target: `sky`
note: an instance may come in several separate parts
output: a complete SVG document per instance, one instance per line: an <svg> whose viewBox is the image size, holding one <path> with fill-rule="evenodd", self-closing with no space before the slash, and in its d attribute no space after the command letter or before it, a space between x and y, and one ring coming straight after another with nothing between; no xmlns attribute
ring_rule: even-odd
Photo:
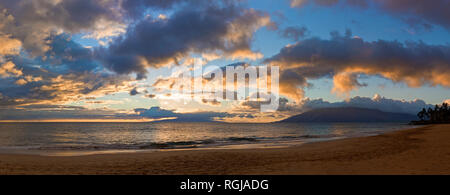
<svg viewBox="0 0 450 195"><path fill-rule="evenodd" d="M199 0L186 1L180 0L44 0L40 1L22 0L1 0L0 5L0 122L23 121L118 121L135 122L164 120L191 121L258 122L275 121L316 108L352 106L379 109L383 111L409 113L414 114L423 108L450 101L450 0L421 1L417 0L228 0L219 1ZM179 76L177 71L199 62L205 67L220 67L243 65L247 67L267 65L279 67L279 108L271 112L261 112L261 99L247 98L243 100L206 100L196 93L188 98L173 91L173 81Z"/></svg>

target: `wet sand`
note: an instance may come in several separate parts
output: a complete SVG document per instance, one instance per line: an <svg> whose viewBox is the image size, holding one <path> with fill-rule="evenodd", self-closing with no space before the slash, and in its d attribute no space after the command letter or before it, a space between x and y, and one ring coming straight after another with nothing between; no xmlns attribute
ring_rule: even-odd
<svg viewBox="0 0 450 195"><path fill-rule="evenodd" d="M331 141L311 143L288 148L268 149L197 150L170 151L134 153L105 154L82 156L60 157L53 157L33 155L5 154L0 154L0 174L139 174L148 174L152 175L169 174L261 174L269 175L292 174L425 174L450 174L450 125L432 125L413 129L398 131L376 136L344 139Z"/></svg>

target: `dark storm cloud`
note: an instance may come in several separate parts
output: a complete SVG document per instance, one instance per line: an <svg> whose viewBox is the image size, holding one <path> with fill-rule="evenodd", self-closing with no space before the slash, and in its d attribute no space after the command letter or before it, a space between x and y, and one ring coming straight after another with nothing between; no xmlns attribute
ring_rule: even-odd
<svg viewBox="0 0 450 195"><path fill-rule="evenodd" d="M402 43L395 41L388 41L380 40L371 42L367 42L360 38L351 36L351 32L347 31L343 37L334 31L330 40L315 38L306 39L293 45L289 45L284 48L276 55L265 61L282 67L284 77L280 77L280 88L287 86L293 90L292 86L305 87L307 79L312 79L326 77L334 77L334 91L346 93L365 84L359 83L356 76L361 74L370 75L378 75L389 79L395 82L402 82L407 84L411 87L418 87L426 85L450 87L450 45L431 45L421 42L410 42ZM302 95L292 90L291 95Z"/></svg>

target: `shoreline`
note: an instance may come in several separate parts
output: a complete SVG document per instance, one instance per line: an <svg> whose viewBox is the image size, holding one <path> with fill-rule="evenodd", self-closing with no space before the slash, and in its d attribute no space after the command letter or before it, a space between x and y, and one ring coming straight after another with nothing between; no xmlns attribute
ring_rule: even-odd
<svg viewBox="0 0 450 195"><path fill-rule="evenodd" d="M79 156L45 156L22 154L0 154L0 174L120 174L153 175L176 174L186 175L199 174L212 174L216 175L237 174L277 175L282 174L450 174L450 142L450 125L432 125L428 126L396 131L374 136L346 138L336 140L306 143L301 145L284 148L189 150L102 154Z"/></svg>

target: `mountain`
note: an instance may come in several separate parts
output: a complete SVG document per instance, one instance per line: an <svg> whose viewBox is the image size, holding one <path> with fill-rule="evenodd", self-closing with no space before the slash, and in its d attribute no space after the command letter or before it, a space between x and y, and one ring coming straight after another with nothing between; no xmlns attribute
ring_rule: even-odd
<svg viewBox="0 0 450 195"><path fill-rule="evenodd" d="M418 118L414 115L402 113L398 113L384 112L379 110L373 109L350 107L339 107L337 108L324 108L312 110L286 119L279 122L292 122L296 123L309 122L408 122Z"/></svg>

